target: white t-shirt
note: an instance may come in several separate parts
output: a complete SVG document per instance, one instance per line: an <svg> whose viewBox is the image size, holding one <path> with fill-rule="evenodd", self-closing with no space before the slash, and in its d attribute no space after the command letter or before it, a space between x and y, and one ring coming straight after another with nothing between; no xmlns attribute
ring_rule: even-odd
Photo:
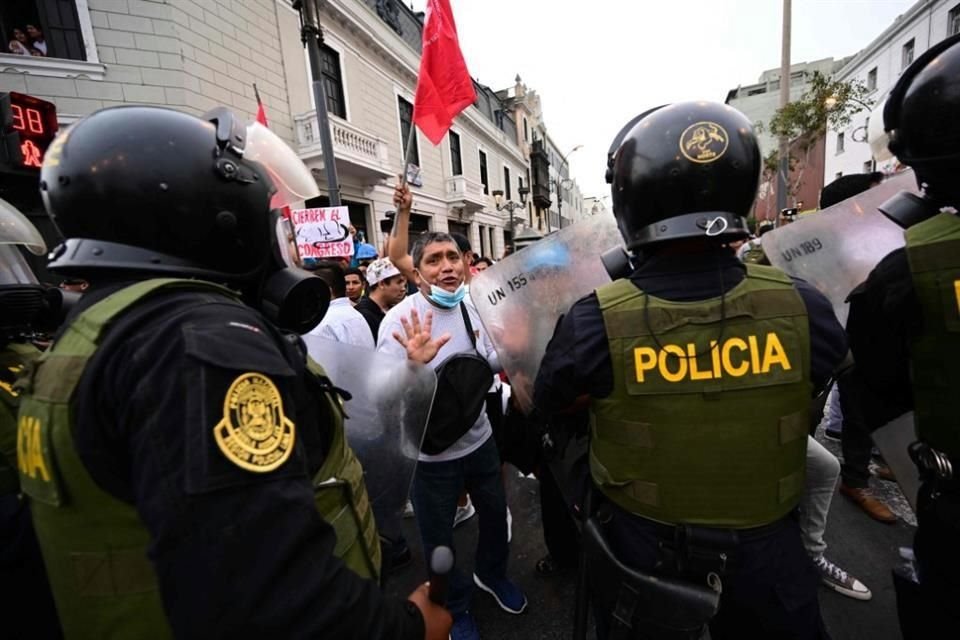
<svg viewBox="0 0 960 640"><path fill-rule="evenodd" d="M362 315L354 309L348 297L341 297L331 301L328 310L320 324L308 333L314 335L372 350L376 347L368 324Z"/></svg>
<svg viewBox="0 0 960 640"><path fill-rule="evenodd" d="M449 332L451 338L439 351L429 365L436 369L449 357L455 354L474 352L474 348L467 332L459 305L451 309L440 308L429 302L421 292L406 298L387 312L380 326L377 350L406 358L406 350L393 336L394 332L405 336L400 319L406 317L409 321L411 310L416 309L422 323L428 310L433 312L433 318L431 334L434 338ZM419 460L425 462L438 462L459 459L478 449L493 434L486 411L482 411L472 428L450 447L435 456L420 453ZM484 330L475 308L468 298L464 299L474 331L479 331L476 349L488 362L495 372L500 370L499 360L493 346Z"/></svg>

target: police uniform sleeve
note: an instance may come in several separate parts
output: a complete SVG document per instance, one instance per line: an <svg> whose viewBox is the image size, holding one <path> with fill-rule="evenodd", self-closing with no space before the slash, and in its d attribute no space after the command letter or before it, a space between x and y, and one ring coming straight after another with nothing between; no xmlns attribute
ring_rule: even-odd
<svg viewBox="0 0 960 640"><path fill-rule="evenodd" d="M826 297L806 281L795 279L794 283L804 302L807 311L811 350L811 378L815 392L821 391L846 356L848 349L847 340L842 326L837 319L832 307Z"/></svg>
<svg viewBox="0 0 960 640"><path fill-rule="evenodd" d="M543 357L534 387L534 403L538 409L548 415L557 413L569 408L578 397L586 394L596 398L603 398L610 394L613 388L613 367L600 306L596 294L591 294L575 303L568 313L560 318Z"/></svg>
<svg viewBox="0 0 960 640"><path fill-rule="evenodd" d="M235 304L204 304L181 314L170 312L130 334L91 365L75 398L76 442L81 459L103 489L134 504L150 536L149 554L174 634L179 637L271 635L277 637L374 638L423 638L423 618L412 603L384 599L374 582L361 579L334 557L335 534L314 508L309 450L322 440L319 409L311 405L302 372L284 356L276 338L255 312ZM250 453L250 440L268 435L280 443L263 455Z"/></svg>
<svg viewBox="0 0 960 640"><path fill-rule="evenodd" d="M869 394L862 404L865 419L870 429L876 429L914 407L909 372L909 336L921 329L922 321L905 251L899 248L881 260L865 281L851 293L847 332L856 365L857 374L862 383L862 392Z"/></svg>

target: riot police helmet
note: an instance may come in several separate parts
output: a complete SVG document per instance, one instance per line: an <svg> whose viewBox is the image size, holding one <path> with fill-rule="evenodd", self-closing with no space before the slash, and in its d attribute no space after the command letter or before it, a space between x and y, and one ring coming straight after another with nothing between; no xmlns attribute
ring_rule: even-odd
<svg viewBox="0 0 960 640"><path fill-rule="evenodd" d="M746 218L755 199L761 168L761 156L752 125L744 115L732 107L712 102L698 101L671 104L643 114L623 137L613 156L610 174L613 208L621 234L631 251L671 241L702 238L721 244L743 239L749 236Z"/></svg>
<svg viewBox="0 0 960 640"><path fill-rule="evenodd" d="M940 206L956 206L960 200L960 185L956 178L960 165L960 120L956 117L960 106L960 34L950 37L935 45L915 60L903 73L891 92L884 107L884 129L889 133L889 150L896 155L900 162L913 168L919 183L924 189L927 196Z"/></svg>
<svg viewBox="0 0 960 640"><path fill-rule="evenodd" d="M200 118L170 109L148 106L123 106L98 110L62 132L47 150L41 172L41 191L47 210L67 242L55 249L49 269L65 275L86 275L93 270L122 270L206 278L229 282L253 281L278 266L277 216L279 207L318 195L317 183L295 153L277 136L257 122L245 127L228 109L217 108Z"/></svg>

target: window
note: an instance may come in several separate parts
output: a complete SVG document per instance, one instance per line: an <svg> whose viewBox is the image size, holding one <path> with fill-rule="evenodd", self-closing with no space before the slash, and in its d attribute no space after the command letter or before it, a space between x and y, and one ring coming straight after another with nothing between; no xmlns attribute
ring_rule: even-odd
<svg viewBox="0 0 960 640"><path fill-rule="evenodd" d="M339 53L327 45L323 45L320 49L322 82L325 90L328 113L346 119L346 110L340 64Z"/></svg>
<svg viewBox="0 0 960 640"><path fill-rule="evenodd" d="M413 107L411 103L403 98L398 96L399 114L401 127L402 147L406 158L408 143L411 139ZM412 138L413 147L410 153L410 162L418 166L420 165L416 134Z"/></svg>
<svg viewBox="0 0 960 640"><path fill-rule="evenodd" d="M512 196L511 195L510 172L508 167L504 165L504 186L505 196L507 200L510 200Z"/></svg>
<svg viewBox="0 0 960 640"><path fill-rule="evenodd" d="M948 12L947 31L948 36L960 33L960 4L958 4Z"/></svg>
<svg viewBox="0 0 960 640"><path fill-rule="evenodd" d="M867 77L867 89L870 91L876 90L877 86L877 75L878 71L876 66L868 72Z"/></svg>
<svg viewBox="0 0 960 640"><path fill-rule="evenodd" d="M451 167L452 175L462 175L462 163L460 143L460 136L452 130L448 132L451 157Z"/></svg>
<svg viewBox="0 0 960 640"><path fill-rule="evenodd" d="M524 118L523 121L524 141L529 142L528 127L528 123L526 118Z"/></svg>
<svg viewBox="0 0 960 640"><path fill-rule="evenodd" d="M841 132L837 134L836 150L836 154L840 154L844 152L845 138L845 134Z"/></svg>
<svg viewBox="0 0 960 640"><path fill-rule="evenodd" d="M864 162L863 167L863 173L872 173L875 169L875 165L872 159Z"/></svg>
<svg viewBox="0 0 960 640"><path fill-rule="evenodd" d="M81 33L80 23L75 2L67 2L60 0L22 0L18 2L0 2L0 32L3 38L4 46L1 52L30 56L68 59L86 61L85 47Z"/></svg>
<svg viewBox="0 0 960 640"><path fill-rule="evenodd" d="M480 179L483 186L483 191L485 195L489 195L489 185L487 165L487 158L484 151L480 150L479 152L480 174Z"/></svg>
<svg viewBox="0 0 960 640"><path fill-rule="evenodd" d="M911 39L903 45L902 50L901 70L905 69L913 62L915 45L915 39Z"/></svg>

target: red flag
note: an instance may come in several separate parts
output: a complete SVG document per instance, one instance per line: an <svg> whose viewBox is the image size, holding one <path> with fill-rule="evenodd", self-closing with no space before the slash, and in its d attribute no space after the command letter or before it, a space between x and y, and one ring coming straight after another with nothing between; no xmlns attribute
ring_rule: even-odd
<svg viewBox="0 0 960 640"><path fill-rule="evenodd" d="M415 98L413 120L434 145L438 145L450 127L455 117L476 100L476 94L459 45L457 32L449 0L429 0L426 10L421 61Z"/></svg>
<svg viewBox="0 0 960 640"><path fill-rule="evenodd" d="M255 82L253 85L258 106L257 110L256 121L262 124L263 126L268 127L268 124L265 112L265 109L263 105L257 88Z"/></svg>

